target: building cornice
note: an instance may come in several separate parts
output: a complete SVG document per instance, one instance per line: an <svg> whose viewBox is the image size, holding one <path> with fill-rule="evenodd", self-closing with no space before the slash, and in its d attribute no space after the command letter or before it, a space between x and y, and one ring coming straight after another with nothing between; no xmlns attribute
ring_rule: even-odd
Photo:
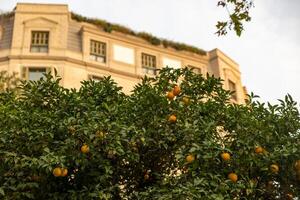
<svg viewBox="0 0 300 200"><path fill-rule="evenodd" d="M105 67L105 66L79 60L72 58L64 56L52 56L44 55L46 56L36 55L9 55L11 56L1 57L0 58L0 62L3 62L13 60L43 60L60 61L69 62L75 64L81 65L82 66L95 68L100 70L104 70L108 72L114 73L120 75L127 76L132 78L136 78L138 79L143 77L144 76L119 70L109 67Z"/></svg>
<svg viewBox="0 0 300 200"><path fill-rule="evenodd" d="M24 3L20 2L22 3L17 3L17 7L19 5L30 5L37 6L35 5L40 6L55 6L64 7L68 7L68 4L61 4L49 3L51 4L47 3Z"/></svg>
<svg viewBox="0 0 300 200"><path fill-rule="evenodd" d="M240 70L236 67L238 67L238 65L234 66L235 65L231 65L233 64L229 62L225 59L221 57L223 56L217 55L210 57L209 61L211 62L216 59L217 59L221 60L229 66L231 67L229 69L228 67L224 69L229 70L231 70L235 72L233 73L240 74L241 74Z"/></svg>
<svg viewBox="0 0 300 200"><path fill-rule="evenodd" d="M219 57L223 57L227 59L231 62L233 63L231 64L229 65L233 65L232 64L238 66L238 63L231 58L226 54L224 52L217 48L214 49L210 51L209 52L210 56L211 54L215 54L219 56ZM214 58L213 56L212 59Z"/></svg>
<svg viewBox="0 0 300 200"><path fill-rule="evenodd" d="M49 14L53 15L51 14L56 15L67 15L70 13L66 12L48 12L42 11L44 12L36 11L32 11L34 12L28 11L17 11L14 13L18 14L16 13L27 14L35 14L40 15Z"/></svg>
<svg viewBox="0 0 300 200"><path fill-rule="evenodd" d="M68 5L66 4L50 4L44 3L46 4L40 3L17 3L17 5L15 9L14 10L15 14L21 13L24 14L49 14L68 15L69 13ZM35 9L31 9L34 5Z"/></svg>

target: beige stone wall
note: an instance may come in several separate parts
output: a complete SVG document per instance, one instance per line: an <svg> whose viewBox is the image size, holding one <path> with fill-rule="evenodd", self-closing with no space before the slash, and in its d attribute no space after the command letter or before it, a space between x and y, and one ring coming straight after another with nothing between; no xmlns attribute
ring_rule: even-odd
<svg viewBox="0 0 300 200"><path fill-rule="evenodd" d="M236 86L236 90L235 90L237 97L237 103L244 103L245 97L245 91L242 84L241 79L241 74L239 70L239 65L225 54L221 51L219 49L215 49L211 51L210 50L209 56L210 54L210 65L211 73L222 79L224 84L224 88L228 90L230 89L229 86L229 81L232 81Z"/></svg>
<svg viewBox="0 0 300 200"><path fill-rule="evenodd" d="M201 69L202 74L210 73L225 80L224 88L229 89L226 80L231 80L237 85L238 99L238 103L242 103L244 90L242 86L238 64L237 64L227 56L219 50L214 50L203 56L196 54L152 45L140 38L135 37L116 32L108 33L102 30L94 25L82 22L80 23L72 20L67 5L55 4L36 4L18 3L16 7L15 14L6 24L4 33L6 41L0 40L0 70L7 70L10 72L18 72L22 75L22 69L29 67L50 67L54 72L54 68L62 78L61 84L65 87L70 88L79 88L81 80L87 80L89 75L102 76L106 76L111 75L114 80L123 87L124 92L128 93L133 89L134 85L140 81L140 77L144 76L141 65L141 57L142 53L146 53L155 56L157 68L161 68L168 64L176 68L190 65ZM30 52L31 36L31 31L49 31L49 51L45 53L36 53ZM106 44L106 62L103 63L91 60L90 55L90 40L95 40L100 41ZM8 39L11 34L11 40Z"/></svg>

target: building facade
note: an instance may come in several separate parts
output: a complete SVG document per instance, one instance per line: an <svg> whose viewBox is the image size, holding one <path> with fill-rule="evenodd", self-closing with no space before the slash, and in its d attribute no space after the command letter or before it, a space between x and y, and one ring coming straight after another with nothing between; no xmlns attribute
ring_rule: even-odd
<svg viewBox="0 0 300 200"><path fill-rule="evenodd" d="M193 68L195 72L204 74L208 73L224 79L224 88L229 90L236 91L232 96L233 102L239 103L243 103L245 98L245 90L241 81L241 75L238 64L218 49L206 52L197 53L186 50L181 50L163 45L154 45L142 38L135 35L117 31L106 31L101 28L97 24L82 20L78 20L74 18L69 10L67 5L59 4L40 4L18 3L13 12L0 16L0 71L17 72L22 78L30 80L37 80L46 72L56 72L62 78L61 85L68 88L79 88L82 80L94 79L96 80L109 75L122 87L125 93L130 93L134 85L139 82L144 75L152 76L156 74L158 69L168 66L168 67L179 68L187 66Z"/></svg>

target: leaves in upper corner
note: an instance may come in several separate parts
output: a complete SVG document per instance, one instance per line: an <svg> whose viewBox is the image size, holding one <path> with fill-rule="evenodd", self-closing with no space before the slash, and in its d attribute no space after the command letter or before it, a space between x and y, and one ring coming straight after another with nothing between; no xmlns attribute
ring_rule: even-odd
<svg viewBox="0 0 300 200"><path fill-rule="evenodd" d="M244 22L247 22L251 20L251 18L249 14L249 10L254 6L253 1L254 0L219 0L217 4L217 6L225 7L228 13L229 17L230 18L226 21L218 21L216 26L217 28L217 32L215 33L219 36L228 34L228 30L232 30L233 29L237 35L237 36L241 36L242 33L244 29L244 25L243 27Z"/></svg>

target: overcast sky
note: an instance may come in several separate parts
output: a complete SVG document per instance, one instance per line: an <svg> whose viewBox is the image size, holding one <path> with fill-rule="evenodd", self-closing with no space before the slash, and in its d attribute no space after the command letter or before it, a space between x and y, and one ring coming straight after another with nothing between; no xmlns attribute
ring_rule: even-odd
<svg viewBox="0 0 300 200"><path fill-rule="evenodd" d="M110 22L117 23L127 26L137 31L145 31L153 34L157 36L197 46L205 50L210 50L215 48L219 48L239 64L242 75L242 82L247 88L249 92L253 92L261 97L262 101L270 101L275 104L277 99L282 99L288 92L300 104L300 0L261 0L255 1L255 7L251 11L252 21L246 24L244 32L240 38L231 33L224 37L219 37L214 34L216 30L215 25L217 21L226 18L226 11L216 6L218 0L25 0L0 0L0 10L4 10L8 11L14 8L17 2L62 3L68 4L70 10L82 15L104 19Z"/></svg>

